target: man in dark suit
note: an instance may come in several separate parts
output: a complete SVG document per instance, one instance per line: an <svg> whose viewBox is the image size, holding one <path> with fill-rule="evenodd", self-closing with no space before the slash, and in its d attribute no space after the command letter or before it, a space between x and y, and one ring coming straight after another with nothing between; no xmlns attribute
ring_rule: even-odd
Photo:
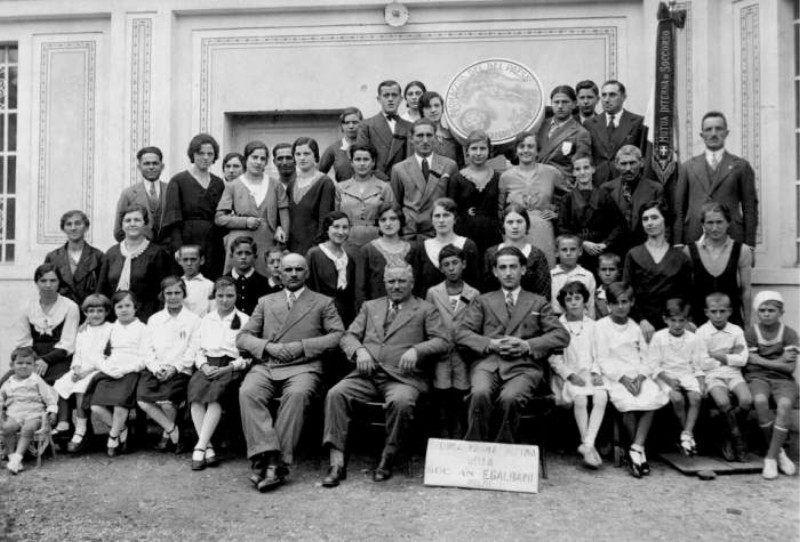
<svg viewBox="0 0 800 542"><path fill-rule="evenodd" d="M497 252L493 273L502 286L500 290L484 294L473 301L456 332L456 345L470 350L477 358L471 369L471 387L468 410L468 428L464 440L515 442L520 413L533 395L543 376L548 357L554 350L566 347L570 341L569 333L559 322L550 305L543 297L521 289L520 282L525 272L526 258L517 247L504 247ZM499 423L496 430L492 432L492 417L496 410Z"/></svg>
<svg viewBox="0 0 800 542"><path fill-rule="evenodd" d="M319 392L321 379L323 353L337 347L344 329L332 299L312 291L304 286L309 272L304 256L292 253L282 259L281 267L283 290L261 298L252 316L237 337L237 347L252 354L254 364L241 385L239 396L242 423L247 445L247 454L256 472L250 479L262 493L283 483L288 470L284 464L292 464L293 455L301 434L308 407ZM270 399L281 396L281 400L274 423L269 408Z"/></svg>
<svg viewBox="0 0 800 542"><path fill-rule="evenodd" d="M390 80L379 83L377 100L381 107L381 112L361 122L356 139L357 144L372 144L378 152L375 170L383 173L388 177L393 166L405 159L408 154L409 142L409 134L412 127L411 123L399 117L398 112L399 106L402 101L401 86L395 81Z"/></svg>
<svg viewBox="0 0 800 542"><path fill-rule="evenodd" d="M412 129L412 138L414 154L392 168L390 181L395 197L405 216L405 224L401 235L408 240L431 237L435 234L432 222L433 203L437 198L445 197L449 180L458 170L456 162L446 157L437 155L433 152L436 134L436 124L429 119L423 118L415 122Z"/></svg>
<svg viewBox="0 0 800 542"><path fill-rule="evenodd" d="M758 204L754 171L746 159L728 153L725 149L725 141L729 133L725 116L716 110L705 114L702 120L700 134L707 150L701 155L695 156L681 165L674 195L675 233L675 244L688 244L696 241L702 234L702 205L708 202L724 203L732 212L729 234L735 240L755 248L758 220Z"/></svg>
<svg viewBox="0 0 800 542"><path fill-rule="evenodd" d="M596 110L596 106L599 100L599 90L595 82L590 80L585 80L578 82L575 88L577 96L577 107L575 112L576 118L584 127L587 121L597 116Z"/></svg>
<svg viewBox="0 0 800 542"><path fill-rule="evenodd" d="M643 242L646 238L639 219L642 206L654 200L663 199L664 195L663 186L659 183L643 176L644 162L641 151L635 145L625 145L616 153L615 168L619 173L618 177L604 184L600 188L616 205L624 222L621 234L615 244L611 249L624 259L625 255L630 248Z"/></svg>
<svg viewBox="0 0 800 542"><path fill-rule="evenodd" d="M646 131L643 124L643 117L622 109L627 95L625 87L620 81L609 80L602 87L600 97L604 113L596 116L586 122L583 126L590 132L592 143L592 155L596 170L595 175L595 184L599 185L618 176L619 172L614 169L613 163L618 150L625 145L633 145L642 149L645 143Z"/></svg>
<svg viewBox="0 0 800 542"><path fill-rule="evenodd" d="M125 211L133 204L138 204L144 207L148 213L148 217L143 228L143 233L149 240L158 244L166 245L161 227L165 209L164 203L167 183L160 181L159 179L164 167L163 160L163 152L157 147L151 146L140 149L137 153L137 167L142 177L142 181L123 190L117 205L114 238L120 243L125 237L122 227L122 219Z"/></svg>
<svg viewBox="0 0 800 542"><path fill-rule="evenodd" d="M411 266L387 267L384 273L387 296L363 303L358 315L341 340L341 347L347 358L355 363L356 369L331 389L326 397L324 444L330 448L331 467L323 482L324 487L335 487L346 476L344 456L353 403L382 400L386 403L386 438L380 463L373 475L374 481L384 481L391 477L392 462L402 444L413 416L417 397L428 390L428 380L423 364L448 351L450 345L447 332L435 307L427 302L412 296L414 276Z"/></svg>

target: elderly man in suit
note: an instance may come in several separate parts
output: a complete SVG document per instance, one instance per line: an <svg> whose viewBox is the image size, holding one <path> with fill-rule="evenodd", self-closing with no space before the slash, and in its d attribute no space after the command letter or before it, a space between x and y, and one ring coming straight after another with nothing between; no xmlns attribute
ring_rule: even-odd
<svg viewBox="0 0 800 542"><path fill-rule="evenodd" d="M455 161L433 153L436 135L436 124L431 120L424 117L415 121L412 130L412 141L414 148L414 154L392 168L390 182L395 195L395 199L402 208L405 218L402 236L408 240L433 237L434 231L432 220L433 202L441 197L445 197L449 180L458 170Z"/></svg>
<svg viewBox="0 0 800 542"><path fill-rule="evenodd" d="M356 143L361 145L369 143L375 147L378 152L375 171L382 172L388 178L393 166L407 157L409 144L408 139L412 124L398 116L398 111L402 98L400 85L395 81L390 80L379 83L377 100L381 107L381 111L374 116L362 121L359 127L356 139Z"/></svg>
<svg viewBox="0 0 800 542"><path fill-rule="evenodd" d="M621 82L614 80L609 80L602 86L600 96L602 106L604 113L596 116L584 123L584 127L589 131L591 138L593 159L596 169L594 178L595 184L600 185L618 176L620 172L614 169L614 160L619 149L626 145L633 145L641 149L645 146L646 130L643 124L644 118L622 108L626 98L626 88Z"/></svg>
<svg viewBox="0 0 800 542"><path fill-rule="evenodd" d="M674 240L676 244L690 244L702 236L702 206L708 202L724 203L732 212L729 234L735 240L755 248L758 220L758 204L754 171L747 160L729 153L725 149L725 141L729 133L725 116L721 112L712 111L705 114L701 122L701 135L706 148L703 154L694 157L681 165L674 195Z"/></svg>
<svg viewBox="0 0 800 542"><path fill-rule="evenodd" d="M144 235L151 241L159 244L166 245L162 230L162 225L165 208L164 203L166 192L167 183L159 180L164 167L163 160L163 152L157 147L151 146L140 149L137 153L137 167L142 177L142 181L123 190L117 205L114 235L116 241L121 242L125 237L122 227L122 219L125 211L133 204L138 204L144 207L148 214L143 231Z"/></svg>
<svg viewBox="0 0 800 542"><path fill-rule="evenodd" d="M555 350L566 347L570 339L569 334L559 322L550 305L543 297L521 289L521 279L525 272L526 258L517 247L505 247L498 250L492 272L501 284L501 289L479 296L470 306L456 332L456 343L472 352L476 358L471 369L471 391L469 396L467 440L515 443L520 413L532 397L544 374L549 355ZM497 410L499 426L492 432L492 420Z"/></svg>
<svg viewBox="0 0 800 542"><path fill-rule="evenodd" d="M641 207L650 202L664 197L663 186L659 183L643 176L644 162L641 151L635 145L625 145L617 153L615 162L616 170L620 172L618 177L604 184L600 188L616 205L621 215L624 219L623 231L613 249L623 258L630 248L643 242L646 238L639 219Z"/></svg>
<svg viewBox="0 0 800 542"><path fill-rule="evenodd" d="M331 467L322 484L326 487L336 487L346 476L344 456L353 403L371 401L379 398L386 402L386 438L379 467L373 473L374 482L389 480L392 473L392 462L402 444L413 416L417 398L429 388L424 364L447 352L450 345L447 332L437 310L431 304L412 296L414 276L412 268L406 266L388 266L383 273L388 296L363 303L358 315L341 340L341 347L347 358L355 363L356 369L331 389L326 397L324 442L330 449Z"/></svg>
<svg viewBox="0 0 800 542"><path fill-rule="evenodd" d="M344 328L332 299L312 291L304 286L309 273L305 257L291 252L282 258L281 265L281 277L284 290L261 297L254 312L237 337L236 346L252 355L254 363L241 386L239 395L242 423L247 445L247 453L256 472L251 479L259 491L264 492L282 484L288 471L285 464L291 464L294 452L300 437L307 409L319 391L322 369L322 354L337 347ZM280 395L281 401L274 424L269 408L269 400Z"/></svg>
<svg viewBox="0 0 800 542"><path fill-rule="evenodd" d="M591 138L589 133L573 115L573 111L577 98L574 90L569 85L561 85L553 89L550 96L553 117L544 121L536 136L536 140L539 145L539 151L537 157L538 162L551 165L560 170L565 179L573 179L572 157L591 153Z"/></svg>

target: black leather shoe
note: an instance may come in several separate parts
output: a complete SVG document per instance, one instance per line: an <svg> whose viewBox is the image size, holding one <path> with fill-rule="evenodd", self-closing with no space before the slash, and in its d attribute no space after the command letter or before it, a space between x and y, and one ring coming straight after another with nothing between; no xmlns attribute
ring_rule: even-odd
<svg viewBox="0 0 800 542"><path fill-rule="evenodd" d="M285 483L286 479L280 467L275 466L271 466L266 469L265 477L256 485L258 492L264 493L275 489Z"/></svg>
<svg viewBox="0 0 800 542"><path fill-rule="evenodd" d="M373 473L373 481L378 482L382 482L386 481L392 477L392 469L390 461L386 457L382 458L380 463Z"/></svg>
<svg viewBox="0 0 800 542"><path fill-rule="evenodd" d="M641 473L643 476L647 476L651 474L651 469L649 463L646 461L641 464L640 469Z"/></svg>
<svg viewBox="0 0 800 542"><path fill-rule="evenodd" d="M341 481L346 479L346 468L339 466L331 466L322 482L322 486L330 488L335 487L339 485Z"/></svg>

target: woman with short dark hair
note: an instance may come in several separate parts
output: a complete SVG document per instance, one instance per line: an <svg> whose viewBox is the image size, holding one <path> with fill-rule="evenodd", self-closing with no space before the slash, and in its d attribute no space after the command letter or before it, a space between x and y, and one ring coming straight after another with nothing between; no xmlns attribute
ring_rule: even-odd
<svg viewBox="0 0 800 542"><path fill-rule="evenodd" d="M316 168L320 158L318 144L313 138L300 137L292 144L292 154L294 155L297 171L295 178L290 181L287 187L290 213L290 227L288 243L289 250L304 255L317 239L325 233L322 223L322 218L335 209L336 199L334 182Z"/></svg>
<svg viewBox="0 0 800 542"><path fill-rule="evenodd" d="M333 167L335 180L340 183L353 177L353 170L349 150L356 141L359 126L363 118L362 112L357 107L346 107L339 116L339 121L343 137L326 148L319 161L318 168L322 173L329 173Z"/></svg>
<svg viewBox="0 0 800 542"><path fill-rule="evenodd" d="M306 285L312 290L333 298L340 317L346 328L355 318L356 313L355 300L356 266L357 254L345 245L350 234L351 224L348 215L341 211L333 211L325 216L322 221L323 234L318 238L319 243L310 249L306 257L308 264L308 278Z"/></svg>

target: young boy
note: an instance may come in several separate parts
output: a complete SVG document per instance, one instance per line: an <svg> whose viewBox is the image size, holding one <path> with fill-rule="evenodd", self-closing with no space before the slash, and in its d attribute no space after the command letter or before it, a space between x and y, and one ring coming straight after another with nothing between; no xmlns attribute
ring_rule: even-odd
<svg viewBox="0 0 800 542"><path fill-rule="evenodd" d="M271 246L265 251L264 256L269 275L268 276L269 288L268 293L274 293L281 290L282 288L280 273L281 258L289 252L280 246L276 245Z"/></svg>
<svg viewBox="0 0 800 542"><path fill-rule="evenodd" d="M800 345L797 332L781 323L780 319L783 314L784 301L780 293L773 291L761 291L754 297L753 306L758 322L747 329L745 337L749 350L749 357L745 377L749 385L759 423L768 446L762 474L765 479L775 479L778 475L778 470L787 475L793 475L796 471L795 465L788 457L782 447L787 437L787 424L798 395L798 386L793 377ZM771 395L777 405L776 414L773 421L768 402Z"/></svg>
<svg viewBox="0 0 800 542"><path fill-rule="evenodd" d="M445 276L445 281L429 288L426 295L426 300L438 308L444 325L453 336L472 300L479 295L478 290L465 283L462 278L466 263L466 257L463 250L452 245L446 245L439 253L439 268ZM466 365L454 346L450 351L436 366L434 378L434 397L437 403L442 438L462 438L465 417L464 398L470 387L470 383Z"/></svg>
<svg viewBox="0 0 800 542"><path fill-rule="evenodd" d="M622 262L620 257L616 254L609 252L605 252L598 257L598 276L600 280L600 284L597 288L595 294L595 310L597 319L608 316L610 312L606 295L606 291L608 286L613 283L621 280Z"/></svg>
<svg viewBox="0 0 800 542"><path fill-rule="evenodd" d="M746 462L748 458L745 443L741 432L741 428L752 404L752 397L748 387L741 373L741 368L746 365L748 358L748 350L743 330L738 326L727 321L732 314L730 298L725 293L712 293L705 298L705 314L708 320L696 330L696 334L704 344L706 352L701 363L705 376L706 388L721 414L722 419L727 431L721 450L723 457L728 461ZM736 396L737 406L733 408L729 396L731 392Z"/></svg>
<svg viewBox="0 0 800 542"><path fill-rule="evenodd" d="M552 293L551 300L553 311L559 315L564 313L564 309L558 301L558 294L567 282L578 281L585 285L590 295L587 305L587 314L591 319L595 319L595 306L594 302L596 286L594 275L577 263L582 253L582 240L574 234L564 234L558 236L555 241L557 256L559 262L551 271L551 285Z"/></svg>
<svg viewBox="0 0 800 542"><path fill-rule="evenodd" d="M257 272L254 267L255 256L257 252L257 245L251 236L241 236L232 241L230 249L233 265L231 272L226 276L231 276L236 284L237 295L236 308L249 316L253 313L259 298L269 293L269 282L267 278Z"/></svg>
<svg viewBox="0 0 800 542"><path fill-rule="evenodd" d="M0 426L6 450L9 452L7 468L12 474L16 474L22 470L22 459L35 432L41 428L42 416L46 412L49 424L53 425L56 420L58 396L54 389L48 385L44 381L35 371L35 353L31 347L18 347L11 353L11 365L13 373L0 388ZM17 441L17 432L21 435Z"/></svg>
<svg viewBox="0 0 800 542"><path fill-rule="evenodd" d="M198 245L184 245L176 252L175 259L183 270L182 279L186 287L186 296L184 300L184 306L192 312L201 317L208 313L211 307L211 293L213 289L213 282L203 276L200 269L205 263L202 247Z"/></svg>
<svg viewBox="0 0 800 542"><path fill-rule="evenodd" d="M699 412L705 384L701 366L704 350L702 341L686 329L689 322L690 307L683 299L673 298L666 302L663 316L668 328L657 331L652 338L648 353L655 378L668 388L669 397L676 415L682 427L679 443L680 450L687 456L696 455L696 444L693 433Z"/></svg>

